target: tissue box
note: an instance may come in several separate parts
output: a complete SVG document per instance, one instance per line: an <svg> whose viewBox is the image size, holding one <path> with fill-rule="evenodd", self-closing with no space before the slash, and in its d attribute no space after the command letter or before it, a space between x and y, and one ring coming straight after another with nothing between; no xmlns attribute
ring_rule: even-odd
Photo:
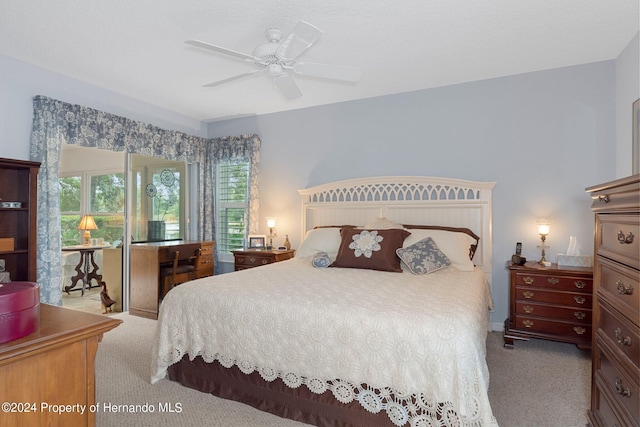
<svg viewBox="0 0 640 427"><path fill-rule="evenodd" d="M10 273L8 272L0 272L0 283L4 283L11 282L10 277Z"/></svg>
<svg viewBox="0 0 640 427"><path fill-rule="evenodd" d="M557 262L558 266L588 267L592 267L592 256L588 255L573 255L557 254Z"/></svg>

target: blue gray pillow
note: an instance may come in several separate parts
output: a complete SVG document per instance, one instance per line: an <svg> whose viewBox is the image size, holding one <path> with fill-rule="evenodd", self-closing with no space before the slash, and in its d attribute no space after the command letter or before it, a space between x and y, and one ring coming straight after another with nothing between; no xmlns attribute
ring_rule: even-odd
<svg viewBox="0 0 640 427"><path fill-rule="evenodd" d="M312 265L317 268L324 268L328 267L331 263L331 261L327 253L325 252L317 252L313 257L312 261Z"/></svg>
<svg viewBox="0 0 640 427"><path fill-rule="evenodd" d="M396 254L407 267L411 273L419 275L431 273L447 267L451 265L451 261L438 247L431 237L428 237L406 248L400 248L396 250Z"/></svg>

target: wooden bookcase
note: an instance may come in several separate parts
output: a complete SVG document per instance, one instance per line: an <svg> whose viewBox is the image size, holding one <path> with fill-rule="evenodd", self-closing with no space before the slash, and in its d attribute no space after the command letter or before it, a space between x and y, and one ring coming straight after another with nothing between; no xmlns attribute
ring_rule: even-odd
<svg viewBox="0 0 640 427"><path fill-rule="evenodd" d="M5 240L0 251L0 259L5 260L5 271L9 273L11 281L36 281L36 257L37 195L37 174L41 163L0 158L0 239L13 239L13 242ZM19 202L21 207L2 207L2 202Z"/></svg>

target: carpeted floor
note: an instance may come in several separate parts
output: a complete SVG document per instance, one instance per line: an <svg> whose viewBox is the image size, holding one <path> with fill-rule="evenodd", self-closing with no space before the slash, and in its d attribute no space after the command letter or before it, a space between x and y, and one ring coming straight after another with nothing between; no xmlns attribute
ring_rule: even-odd
<svg viewBox="0 0 640 427"><path fill-rule="evenodd" d="M151 349L155 321L121 313L112 316L123 320L123 324L106 334L100 344L96 360L96 401L101 408L96 417L98 427L154 426L275 427L300 427L308 425L261 412L251 407L195 391L168 380L162 380L152 386L149 381ZM489 395L494 415L500 426L507 427L557 427L583 426L587 423L586 413L589 403L591 354L579 350L573 345L540 340L517 342L514 350L503 349L501 333L491 332L487 342L487 359L491 375ZM142 405L138 413L116 412L116 405L137 405ZM158 410L161 404L165 412Z"/></svg>

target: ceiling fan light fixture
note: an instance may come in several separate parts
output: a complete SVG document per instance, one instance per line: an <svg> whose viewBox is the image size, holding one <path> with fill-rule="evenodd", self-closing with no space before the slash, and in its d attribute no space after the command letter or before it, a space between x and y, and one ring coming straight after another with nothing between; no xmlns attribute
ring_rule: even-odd
<svg viewBox="0 0 640 427"><path fill-rule="evenodd" d="M267 66L267 72L270 78L271 77L277 77L281 75L283 71L283 69L281 65L277 63L272 63Z"/></svg>
<svg viewBox="0 0 640 427"><path fill-rule="evenodd" d="M261 59L264 63L273 62L279 61L275 53L278 47L278 44L270 43L266 43L256 47L253 52L253 56Z"/></svg>
<svg viewBox="0 0 640 427"><path fill-rule="evenodd" d="M268 28L265 32L265 36L270 43L278 43L282 38L283 33L280 29L274 28Z"/></svg>

